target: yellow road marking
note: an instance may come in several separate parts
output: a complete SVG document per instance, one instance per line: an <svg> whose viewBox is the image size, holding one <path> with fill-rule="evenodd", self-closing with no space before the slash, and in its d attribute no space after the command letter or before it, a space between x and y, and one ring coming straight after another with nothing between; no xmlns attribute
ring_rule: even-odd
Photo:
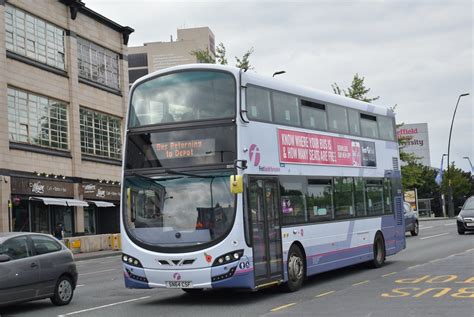
<svg viewBox="0 0 474 317"><path fill-rule="evenodd" d="M289 304L283 305L275 308L270 311L273 312L289 307L290 307L294 305L296 305L296 303L291 303Z"/></svg>
<svg viewBox="0 0 474 317"><path fill-rule="evenodd" d="M352 286L356 286L368 283L371 281L369 280L365 280L367 281L363 281L358 283L352 284Z"/></svg>
<svg viewBox="0 0 474 317"><path fill-rule="evenodd" d="M383 277L387 277L395 274L398 272L394 272L390 273L387 274L381 276Z"/></svg>
<svg viewBox="0 0 474 317"><path fill-rule="evenodd" d="M314 297L316 297L317 298L325 296L336 292L334 291L331 291L327 292L320 294Z"/></svg>

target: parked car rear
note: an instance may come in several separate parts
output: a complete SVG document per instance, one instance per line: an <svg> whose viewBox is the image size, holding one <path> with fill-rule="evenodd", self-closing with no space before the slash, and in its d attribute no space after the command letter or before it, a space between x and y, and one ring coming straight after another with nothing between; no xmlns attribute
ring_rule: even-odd
<svg viewBox="0 0 474 317"><path fill-rule="evenodd" d="M51 236L44 234L20 232L16 233L0 233L0 306L19 302L50 298L54 305L67 305L72 299L78 276L72 252L63 244Z"/></svg>
<svg viewBox="0 0 474 317"><path fill-rule="evenodd" d="M459 234L463 234L467 231L474 231L474 196L470 196L465 202L458 216L457 217L457 229Z"/></svg>
<svg viewBox="0 0 474 317"><path fill-rule="evenodd" d="M419 233L419 223L417 215L413 210L412 206L408 203L404 202L404 208L405 228L405 232L410 232L412 236L417 236Z"/></svg>

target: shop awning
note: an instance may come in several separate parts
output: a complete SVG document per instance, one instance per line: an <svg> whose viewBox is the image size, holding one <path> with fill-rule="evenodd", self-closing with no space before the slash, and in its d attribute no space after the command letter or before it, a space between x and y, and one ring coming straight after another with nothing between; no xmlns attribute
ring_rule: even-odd
<svg viewBox="0 0 474 317"><path fill-rule="evenodd" d="M30 200L35 201L42 201L45 205L49 205L70 206L81 206L85 207L88 206L88 203L84 201L72 199L48 198L50 197L30 197Z"/></svg>
<svg viewBox="0 0 474 317"><path fill-rule="evenodd" d="M81 200L70 199L66 199L68 206L79 206L86 207L90 205L86 202Z"/></svg>
<svg viewBox="0 0 474 317"><path fill-rule="evenodd" d="M115 204L109 202L99 201L89 201L89 202L94 204L98 207L115 207Z"/></svg>

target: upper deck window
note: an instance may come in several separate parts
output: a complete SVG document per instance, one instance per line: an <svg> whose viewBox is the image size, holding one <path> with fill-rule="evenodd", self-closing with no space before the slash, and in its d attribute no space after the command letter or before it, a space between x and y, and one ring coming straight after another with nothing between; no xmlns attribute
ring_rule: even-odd
<svg viewBox="0 0 474 317"><path fill-rule="evenodd" d="M298 105L298 98L294 96L282 93L274 92L272 94L273 99L274 115L274 122L284 124L292 125L296 125L296 126L300 125Z"/></svg>
<svg viewBox="0 0 474 317"><path fill-rule="evenodd" d="M377 125L377 118L374 116L364 114L360 114L360 121L362 136L367 137L373 138L377 138L379 137Z"/></svg>
<svg viewBox="0 0 474 317"><path fill-rule="evenodd" d="M381 139L382 138L383 139L392 141L395 140L395 136L393 123L393 119L390 117L385 117L379 116L378 119L378 125Z"/></svg>
<svg viewBox="0 0 474 317"><path fill-rule="evenodd" d="M330 105L329 104L327 108L328 114L329 127L330 131L331 131L343 133L348 133L349 131L348 126L347 113L345 108Z"/></svg>
<svg viewBox="0 0 474 317"><path fill-rule="evenodd" d="M271 91L251 86L249 86L247 90L247 102L248 116L250 119L254 119L264 121L272 121L271 112L270 92Z"/></svg>
<svg viewBox="0 0 474 317"><path fill-rule="evenodd" d="M234 77L226 72L198 70L200 71L186 71L168 74L153 78L138 85L132 92L129 126L134 127L147 125L168 124L179 122L197 121L227 118L234 118L236 109L236 86Z"/></svg>
<svg viewBox="0 0 474 317"><path fill-rule="evenodd" d="M324 104L320 104L312 102L305 100L301 100L301 105L302 123L303 127L322 130L327 130L327 115L325 110L326 108Z"/></svg>

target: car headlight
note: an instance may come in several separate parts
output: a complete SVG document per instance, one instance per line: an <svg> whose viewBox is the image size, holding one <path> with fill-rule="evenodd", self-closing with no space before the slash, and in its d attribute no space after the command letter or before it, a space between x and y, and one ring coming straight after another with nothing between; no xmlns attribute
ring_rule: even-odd
<svg viewBox="0 0 474 317"><path fill-rule="evenodd" d="M458 218L456 219L462 222L463 222L463 217L459 215L455 218Z"/></svg>

